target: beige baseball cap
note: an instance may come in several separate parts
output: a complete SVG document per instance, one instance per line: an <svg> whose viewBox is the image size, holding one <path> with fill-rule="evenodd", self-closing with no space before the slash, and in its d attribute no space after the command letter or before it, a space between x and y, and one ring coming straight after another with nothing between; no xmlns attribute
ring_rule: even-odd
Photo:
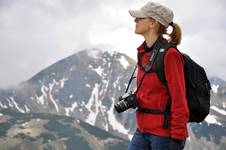
<svg viewBox="0 0 226 150"><path fill-rule="evenodd" d="M174 15L172 10L167 7L155 2L148 2L142 7L138 10L129 10L130 15L135 18L143 18L150 17L154 19L163 25L163 26L168 27L169 25L173 20Z"/></svg>

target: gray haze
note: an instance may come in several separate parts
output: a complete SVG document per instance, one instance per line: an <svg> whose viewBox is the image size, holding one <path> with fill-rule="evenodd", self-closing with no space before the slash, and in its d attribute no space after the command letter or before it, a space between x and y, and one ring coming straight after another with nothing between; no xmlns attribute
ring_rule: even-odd
<svg viewBox="0 0 226 150"><path fill-rule="evenodd" d="M128 13L128 9L133 9L138 8L148 1L142 0L56 0L0 0L0 87L5 88L9 86L17 84L30 78L41 70L61 59L73 54L80 50L94 47L111 51L113 50L123 52L136 59L136 47L140 45L143 40L140 36L134 34L134 24L133 19ZM226 22L225 18L226 10L226 0L192 0L188 1L174 0L159 0L158 2L165 4L174 10L175 20L181 27L183 32L183 37L181 45L179 46L180 50L187 53L206 68L209 76L216 75L226 80L226 70L224 66L226 65L226 44Z"/></svg>

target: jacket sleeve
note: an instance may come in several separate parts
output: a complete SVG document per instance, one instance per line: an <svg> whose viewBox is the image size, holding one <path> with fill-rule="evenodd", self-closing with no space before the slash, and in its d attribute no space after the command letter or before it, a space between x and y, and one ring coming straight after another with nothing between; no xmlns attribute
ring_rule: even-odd
<svg viewBox="0 0 226 150"><path fill-rule="evenodd" d="M189 116L189 111L187 105L186 96L186 92L184 76L184 62L181 54L174 48L170 48L166 53L164 58L164 62L165 74L171 99L171 137L177 139L185 139L188 135L187 124Z"/></svg>

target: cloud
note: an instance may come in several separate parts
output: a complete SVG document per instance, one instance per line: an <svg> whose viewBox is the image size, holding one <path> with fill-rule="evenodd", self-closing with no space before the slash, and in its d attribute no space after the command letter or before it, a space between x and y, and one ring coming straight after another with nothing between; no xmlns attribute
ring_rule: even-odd
<svg viewBox="0 0 226 150"><path fill-rule="evenodd" d="M103 1L101 0L45 0L1 0L0 3L0 59L1 60L0 67L0 87L4 87L27 80L38 72L57 61L66 57L82 49L95 47L110 50L115 50L126 53L131 57L136 58L136 48L144 41L142 37L134 34L134 29L135 25L132 18L128 13L128 9L133 9L138 8L147 2L144 0L114 0L116 1L108 0ZM226 63L225 59L226 47L224 43L226 39L224 15L226 13L224 0L210 1L212 0L188 1L172 0L174 1L160 0L158 2L165 4L174 10L175 16L175 21L182 27L183 33L182 43L179 48L183 51L190 54L192 57L207 68L209 74L214 75L218 75L226 80L226 70L223 68Z"/></svg>
<svg viewBox="0 0 226 150"><path fill-rule="evenodd" d="M54 1L50 0L42 1L32 1L20 0L10 3L7 1L1 1L1 7L0 14L1 18L0 23L1 30L0 28L1 36L0 34L1 64L0 76L1 82L1 87L14 84L26 80L39 71L58 60L63 58L87 46L90 47L88 39L88 32L91 26L90 21L94 20L90 15L95 15L94 10L98 10L94 4L88 5L88 1L68 1L65 3L61 3L64 1Z"/></svg>
<svg viewBox="0 0 226 150"><path fill-rule="evenodd" d="M223 18L225 17L222 15L226 13L225 8L226 4L223 0L213 1L209 1L201 0L199 1L186 1L184 5L183 10L179 10L183 13L179 16L183 31L183 37L181 47L182 50L189 54L198 62L205 67L209 76L218 76L226 80L226 72L224 68L226 63L225 59L226 53L226 45L223 43L226 39L226 32L225 27L226 23Z"/></svg>

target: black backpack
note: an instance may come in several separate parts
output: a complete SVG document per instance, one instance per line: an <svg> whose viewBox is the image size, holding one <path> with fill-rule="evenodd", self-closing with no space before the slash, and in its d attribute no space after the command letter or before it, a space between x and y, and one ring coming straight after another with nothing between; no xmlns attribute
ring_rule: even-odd
<svg viewBox="0 0 226 150"><path fill-rule="evenodd" d="M210 94L211 86L206 74L204 68L191 59L189 56L180 52L185 62L184 71L185 76L186 92L186 96L189 112L189 122L198 122L198 123L203 121L209 113L210 103ZM165 86L167 82L165 77L164 66L164 57L168 49L172 47L177 48L169 44L164 44L162 48L160 48L159 52L156 58L156 65L154 70L155 70L158 76L158 77ZM170 110L165 110L167 111L165 112L170 112ZM170 107L165 108L170 109Z"/></svg>

